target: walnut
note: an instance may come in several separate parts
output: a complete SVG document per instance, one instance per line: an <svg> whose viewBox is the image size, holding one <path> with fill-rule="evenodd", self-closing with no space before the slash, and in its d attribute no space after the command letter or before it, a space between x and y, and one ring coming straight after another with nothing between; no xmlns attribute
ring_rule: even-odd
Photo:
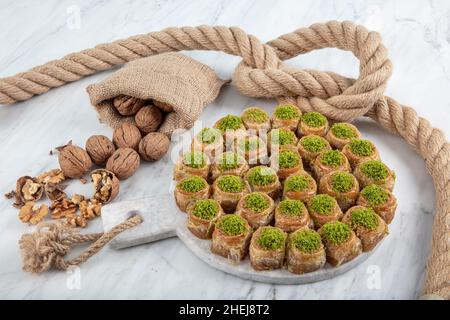
<svg viewBox="0 0 450 320"><path fill-rule="evenodd" d="M59 161L60 167L65 176L71 178L81 178L90 168L92 166L92 162L87 152L83 149L77 146L69 145L60 151L59 156Z"/></svg>
<svg viewBox="0 0 450 320"><path fill-rule="evenodd" d="M113 142L117 148L131 148L137 150L142 136L138 128L134 125L127 123L123 123L120 127L116 128L113 133Z"/></svg>
<svg viewBox="0 0 450 320"><path fill-rule="evenodd" d="M89 220L101 215L101 210L102 204L96 199L87 199L89 200L84 200L80 202L79 206L81 215L84 219Z"/></svg>
<svg viewBox="0 0 450 320"><path fill-rule="evenodd" d="M43 220L44 217L48 215L49 209L47 205L43 204L41 206L37 206L34 201L29 201L20 209L19 214L19 219L24 223L29 223L34 225L38 223Z"/></svg>
<svg viewBox="0 0 450 320"><path fill-rule="evenodd" d="M153 104L162 110L166 112L172 112L174 110L172 106L166 103L153 100Z"/></svg>
<svg viewBox="0 0 450 320"><path fill-rule="evenodd" d="M45 193L48 198L49 199L53 201L58 200L59 200L66 197L66 192L65 194L64 190L67 186L62 184L46 183L44 187Z"/></svg>
<svg viewBox="0 0 450 320"><path fill-rule="evenodd" d="M71 198L71 201L75 204L79 206L81 202L85 200L85 197L83 195L77 194L73 194Z"/></svg>
<svg viewBox="0 0 450 320"><path fill-rule="evenodd" d="M113 153L115 150L114 144L112 142L109 138L103 135L93 135L86 141L85 148L92 160L95 164L100 165L104 164Z"/></svg>
<svg viewBox="0 0 450 320"><path fill-rule="evenodd" d="M58 184L65 180L65 178L64 174L61 169L52 169L51 171L45 172L41 174L36 178L39 183L44 184L50 183L51 184Z"/></svg>
<svg viewBox="0 0 450 320"><path fill-rule="evenodd" d="M77 210L78 209L76 204L71 201L72 200L65 198L64 198L57 200L52 202L52 203L50 207L51 211L51 215L53 219L60 219L64 217L70 217L74 216Z"/></svg>
<svg viewBox="0 0 450 320"><path fill-rule="evenodd" d="M71 226L74 227L81 227L83 228L87 226L87 222L86 219L81 216L75 215L76 216L71 216L67 218L66 219L66 223Z"/></svg>
<svg viewBox="0 0 450 320"><path fill-rule="evenodd" d="M106 169L110 171L116 175L118 179L122 180L126 179L135 173L138 168L140 164L140 160L139 155L134 149L128 148L118 148L114 153L108 160L106 164Z"/></svg>
<svg viewBox="0 0 450 320"><path fill-rule="evenodd" d="M91 174L91 178L94 185L94 193L93 198L103 203L107 203L111 201L116 197L119 192L119 181L115 174L110 171L103 169L96 169Z"/></svg>
<svg viewBox="0 0 450 320"><path fill-rule="evenodd" d="M122 95L121 95L114 98L113 103L114 106L120 114L126 116L133 115L141 109L146 103L146 101L141 99L135 98L130 96Z"/></svg>
<svg viewBox="0 0 450 320"><path fill-rule="evenodd" d="M162 116L161 112L157 107L153 106L147 106L140 109L135 116L135 121L138 128L145 134L156 131L160 125L162 121Z"/></svg>
<svg viewBox="0 0 450 320"><path fill-rule="evenodd" d="M28 176L23 176L18 179L16 183L15 200L14 206L19 208L23 206L26 202L39 200L42 196L44 191L43 185L38 182L35 178Z"/></svg>
<svg viewBox="0 0 450 320"><path fill-rule="evenodd" d="M165 155L168 150L170 142L167 136L161 133L149 133L143 138L139 144L139 153L145 161L155 161L161 159Z"/></svg>

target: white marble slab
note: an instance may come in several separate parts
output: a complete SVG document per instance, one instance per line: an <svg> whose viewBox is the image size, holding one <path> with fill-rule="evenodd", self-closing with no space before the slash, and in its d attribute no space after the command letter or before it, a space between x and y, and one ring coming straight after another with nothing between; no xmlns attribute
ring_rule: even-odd
<svg viewBox="0 0 450 320"><path fill-rule="evenodd" d="M302 26L334 19L355 21L381 33L394 65L394 72L386 92L403 103L412 106L439 128L449 134L450 112L450 4L447 0L435 1L412 0L406 1L329 1L325 0L287 1L118 1L22 1L2 0L0 18L2 25L0 32L0 76L7 76L72 52L113 40L170 26L209 24L237 25L266 41ZM377 144L385 162L395 169L398 177L395 193L399 201L397 215L390 227L391 233L369 259L349 272L330 280L304 285L270 285L239 279L212 268L199 259L176 238L124 250L105 249L77 270L70 272L51 272L37 276L22 272L20 254L17 242L21 234L34 230L18 221L16 212L4 198L0 200L1 219L0 224L0 298L113 299L175 298L302 299L381 299L417 298L429 249L434 207L434 188L421 159L398 138L381 131L373 122L362 120L357 123L363 134ZM85 91L86 86L108 76L111 72L105 72L58 89L19 105L0 107L0 190L5 193L12 188L17 177L27 174L33 175L57 166L57 157L48 155L49 150L70 140L81 145L92 134L111 135L112 131L99 123ZM169 193L171 185L171 164L169 155L159 162L142 164L138 174L122 183L118 201ZM357 62L350 54L332 50L323 50L287 61L292 66L329 70L356 77L358 70ZM212 125L215 119L228 113L239 113L248 104L257 104L270 111L275 102L249 99L227 86L218 99L202 113L203 125ZM217 52L193 52L189 54L214 68L222 78L229 79L239 59ZM68 190L90 194L90 186L73 183ZM99 231L103 228L100 219L90 224L87 231Z"/></svg>

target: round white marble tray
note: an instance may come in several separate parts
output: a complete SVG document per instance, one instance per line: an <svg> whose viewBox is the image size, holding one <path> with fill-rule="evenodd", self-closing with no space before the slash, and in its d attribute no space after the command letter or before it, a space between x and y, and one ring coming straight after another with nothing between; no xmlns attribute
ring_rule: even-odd
<svg viewBox="0 0 450 320"><path fill-rule="evenodd" d="M190 233L186 226L186 214L182 212L176 207L172 194L129 201L119 202L107 205L102 210L102 219L105 231L109 230L132 215L138 214L143 217L143 222L139 225L120 234L111 241L111 246L116 249L120 249L176 236L199 258L211 266L224 272L249 280L274 284L300 284L321 281L337 276L346 272L365 261L376 248L368 253L364 253L352 260L338 267L333 267L327 263L323 268L313 272L300 275L291 273L284 269L268 271L256 271L251 266L248 257L236 265L229 263L226 258L211 253L210 249L211 241L199 239Z"/></svg>

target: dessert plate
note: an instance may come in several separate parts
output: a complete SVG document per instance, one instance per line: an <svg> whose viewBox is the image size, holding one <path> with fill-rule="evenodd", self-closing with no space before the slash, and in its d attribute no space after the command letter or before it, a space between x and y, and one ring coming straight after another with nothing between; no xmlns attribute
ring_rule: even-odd
<svg viewBox="0 0 450 320"><path fill-rule="evenodd" d="M211 266L222 271L245 279L274 284L299 284L315 282L328 279L344 273L365 261L376 248L368 253L364 253L352 260L338 267L333 267L327 264L323 268L313 272L300 275L291 273L284 269L268 271L255 271L250 265L248 257L236 265L230 264L226 258L212 254L210 250L211 241L197 238L186 228L186 214L180 211L176 205L172 194L166 194L141 199L118 202L106 205L102 209L102 221L105 232L132 216L138 214L143 218L143 223L118 235L110 242L110 246L115 249L120 249L156 241L172 237L177 237L199 258Z"/></svg>

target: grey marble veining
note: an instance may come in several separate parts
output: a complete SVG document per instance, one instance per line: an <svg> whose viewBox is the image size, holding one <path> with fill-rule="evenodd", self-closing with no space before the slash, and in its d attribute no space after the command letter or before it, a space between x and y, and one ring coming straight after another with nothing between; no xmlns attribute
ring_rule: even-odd
<svg viewBox="0 0 450 320"><path fill-rule="evenodd" d="M447 0L372 1L236 1L223 0L215 1L50 1L40 2L3 0L0 12L1 29L0 76L11 75L72 52L117 39L173 26L208 24L236 25L266 41L311 23L333 20L352 20L380 32L394 65L394 71L386 92L402 103L413 107L434 125L449 134L450 108L450 4ZM132 299L159 298L315 299L414 298L418 296L430 245L434 206L434 187L422 161L401 139L384 132L372 121L362 120L357 123L364 136L376 142L384 161L396 171L398 179L395 190L400 205L388 236L383 243L365 262L346 273L330 280L304 285L273 285L244 280L217 270L200 260L179 240L175 238L123 250L106 248L78 269L68 273L54 271L39 275L26 274L21 269L21 259L17 242L21 235L34 229L19 222L16 212L4 198L0 200L1 219L0 224L0 298L48 298L65 299L128 298ZM5 193L14 187L15 180L22 175L34 175L57 166L57 157L48 155L49 150L70 140L82 145L91 134L112 135L111 129L99 123L85 91L86 86L108 76L110 70L62 87L18 105L0 107L0 190ZM137 174L121 184L121 192L117 201L136 199L170 192L172 163L168 155L157 163L144 163ZM285 62L291 66L329 70L356 77L358 73L358 63L351 54L334 50L321 50ZM257 104L270 112L275 102L244 97L230 86L224 88L219 98L204 111L201 118L205 126L211 126L217 118L228 113L240 113L246 105ZM213 67L222 78L229 79L239 59L222 53L194 51L187 54ZM73 182L67 191L90 194L91 185ZM86 232L99 232L102 228L100 219L90 224Z"/></svg>

